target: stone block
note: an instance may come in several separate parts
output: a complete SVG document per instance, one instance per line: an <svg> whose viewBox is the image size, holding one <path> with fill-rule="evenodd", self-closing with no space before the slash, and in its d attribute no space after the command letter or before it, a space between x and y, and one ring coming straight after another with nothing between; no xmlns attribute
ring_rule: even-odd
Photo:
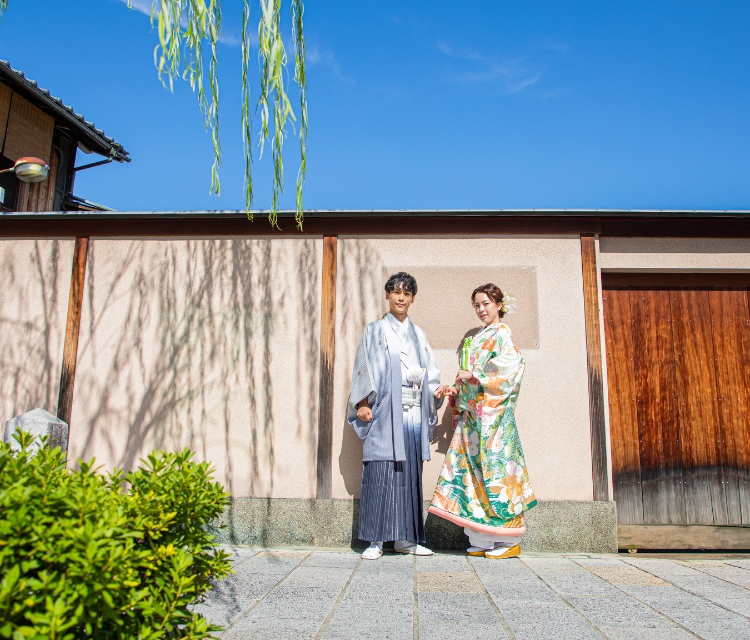
<svg viewBox="0 0 750 640"><path fill-rule="evenodd" d="M477 624L462 622L436 623L427 623L423 624L420 620L419 635L419 640L444 640L447 638L489 638L500 640L508 637L502 626L499 622L492 624Z"/></svg>
<svg viewBox="0 0 750 640"><path fill-rule="evenodd" d="M261 498L234 498L219 523L226 526L220 531L218 543L265 547L295 546L364 549L368 544L357 537L359 504L358 500L272 499ZM527 513L527 532L522 541L522 551L545 552L617 553L617 531L615 502L573 501L554 502L542 502ZM426 517L425 526L428 547L437 550L465 551L469 544L462 528L431 514Z"/></svg>
<svg viewBox="0 0 750 640"><path fill-rule="evenodd" d="M498 616L484 595L475 593L448 593L424 592L418 594L418 610L420 623L439 623L444 622L486 624L498 624Z"/></svg>
<svg viewBox="0 0 750 640"><path fill-rule="evenodd" d="M234 624L231 628L221 636L225 640L314 640L321 625L320 621L307 619L273 618L263 617L261 618L246 616Z"/></svg>
<svg viewBox="0 0 750 640"><path fill-rule="evenodd" d="M27 432L36 438L43 436L49 436L48 447L59 447L63 452L67 452L68 440L68 424L41 408L37 408L13 418L5 422L3 441L11 444L12 449L19 451L20 447L12 435L18 430ZM32 451L39 447L38 440L32 446Z"/></svg>

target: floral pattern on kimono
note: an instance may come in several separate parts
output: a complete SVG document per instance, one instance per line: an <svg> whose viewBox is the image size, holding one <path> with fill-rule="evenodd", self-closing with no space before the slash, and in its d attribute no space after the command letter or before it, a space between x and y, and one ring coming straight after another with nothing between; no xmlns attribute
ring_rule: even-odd
<svg viewBox="0 0 750 640"><path fill-rule="evenodd" d="M469 353L469 369L477 381L464 381L455 399L453 419L454 433L432 501L432 505L466 520L469 528L473 522L485 527L519 526L519 517L537 503L530 483L523 452L516 426L514 412L524 370L524 361L519 350L512 343L510 329L504 324L494 324L481 330L472 340Z"/></svg>

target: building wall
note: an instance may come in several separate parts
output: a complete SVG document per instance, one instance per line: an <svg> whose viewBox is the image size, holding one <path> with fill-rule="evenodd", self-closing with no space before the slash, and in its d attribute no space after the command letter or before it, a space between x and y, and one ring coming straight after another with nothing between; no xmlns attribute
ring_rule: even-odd
<svg viewBox="0 0 750 640"><path fill-rule="evenodd" d="M599 241L599 268L606 271L663 272L750 271L750 238L642 238L610 237L602 236Z"/></svg>
<svg viewBox="0 0 750 640"><path fill-rule="evenodd" d="M96 457L105 467L131 468L156 446L175 451L188 446L216 467L216 477L235 497L314 498L318 400L320 313L321 238L276 239L174 239L140 240L92 238L85 285L71 431L71 459Z"/></svg>
<svg viewBox="0 0 750 640"><path fill-rule="evenodd" d="M43 239L0 239L0 277L3 283L0 302L0 404L2 411L0 418L3 422L15 416L39 407L55 415L57 406L74 242L70 240Z"/></svg>
<svg viewBox="0 0 750 640"><path fill-rule="evenodd" d="M592 500L592 484L588 392L580 240L577 236L512 236L472 238L339 238L337 296L337 331L336 335L333 498L350 498L359 496L361 467L361 443L345 419L354 354L364 325L381 317L386 310L383 286L388 274L403 270L418 274L419 291L409 316L425 329L441 369L443 383L451 383L458 368L457 349L466 333L478 325L470 306L470 292L476 287L491 280L518 298L518 312L505 318L528 363L517 409L518 426L528 464L532 484L540 500ZM450 418L445 406L440 413L432 460L424 466L424 498L430 499L451 437Z"/></svg>

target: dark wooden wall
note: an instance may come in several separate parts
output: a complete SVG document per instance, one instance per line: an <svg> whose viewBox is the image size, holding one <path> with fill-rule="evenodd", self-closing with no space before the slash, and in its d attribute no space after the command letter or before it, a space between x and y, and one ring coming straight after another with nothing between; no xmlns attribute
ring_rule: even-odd
<svg viewBox="0 0 750 640"><path fill-rule="evenodd" d="M728 525L750 524L750 437L748 379L750 372L750 316L748 310L748 286L736 282L687 286L684 280L674 282L621 284L628 276L619 276L619 284L605 282L603 291L614 493L620 524L683 524Z"/></svg>

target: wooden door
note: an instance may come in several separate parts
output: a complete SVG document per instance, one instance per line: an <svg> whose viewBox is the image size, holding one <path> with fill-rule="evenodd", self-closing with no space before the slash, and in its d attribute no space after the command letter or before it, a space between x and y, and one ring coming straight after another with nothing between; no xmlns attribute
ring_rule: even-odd
<svg viewBox="0 0 750 640"><path fill-rule="evenodd" d="M716 276L646 276L615 274L603 277L604 315L614 493L620 525L750 525L750 419L748 379L750 372L750 322L747 279Z"/></svg>

